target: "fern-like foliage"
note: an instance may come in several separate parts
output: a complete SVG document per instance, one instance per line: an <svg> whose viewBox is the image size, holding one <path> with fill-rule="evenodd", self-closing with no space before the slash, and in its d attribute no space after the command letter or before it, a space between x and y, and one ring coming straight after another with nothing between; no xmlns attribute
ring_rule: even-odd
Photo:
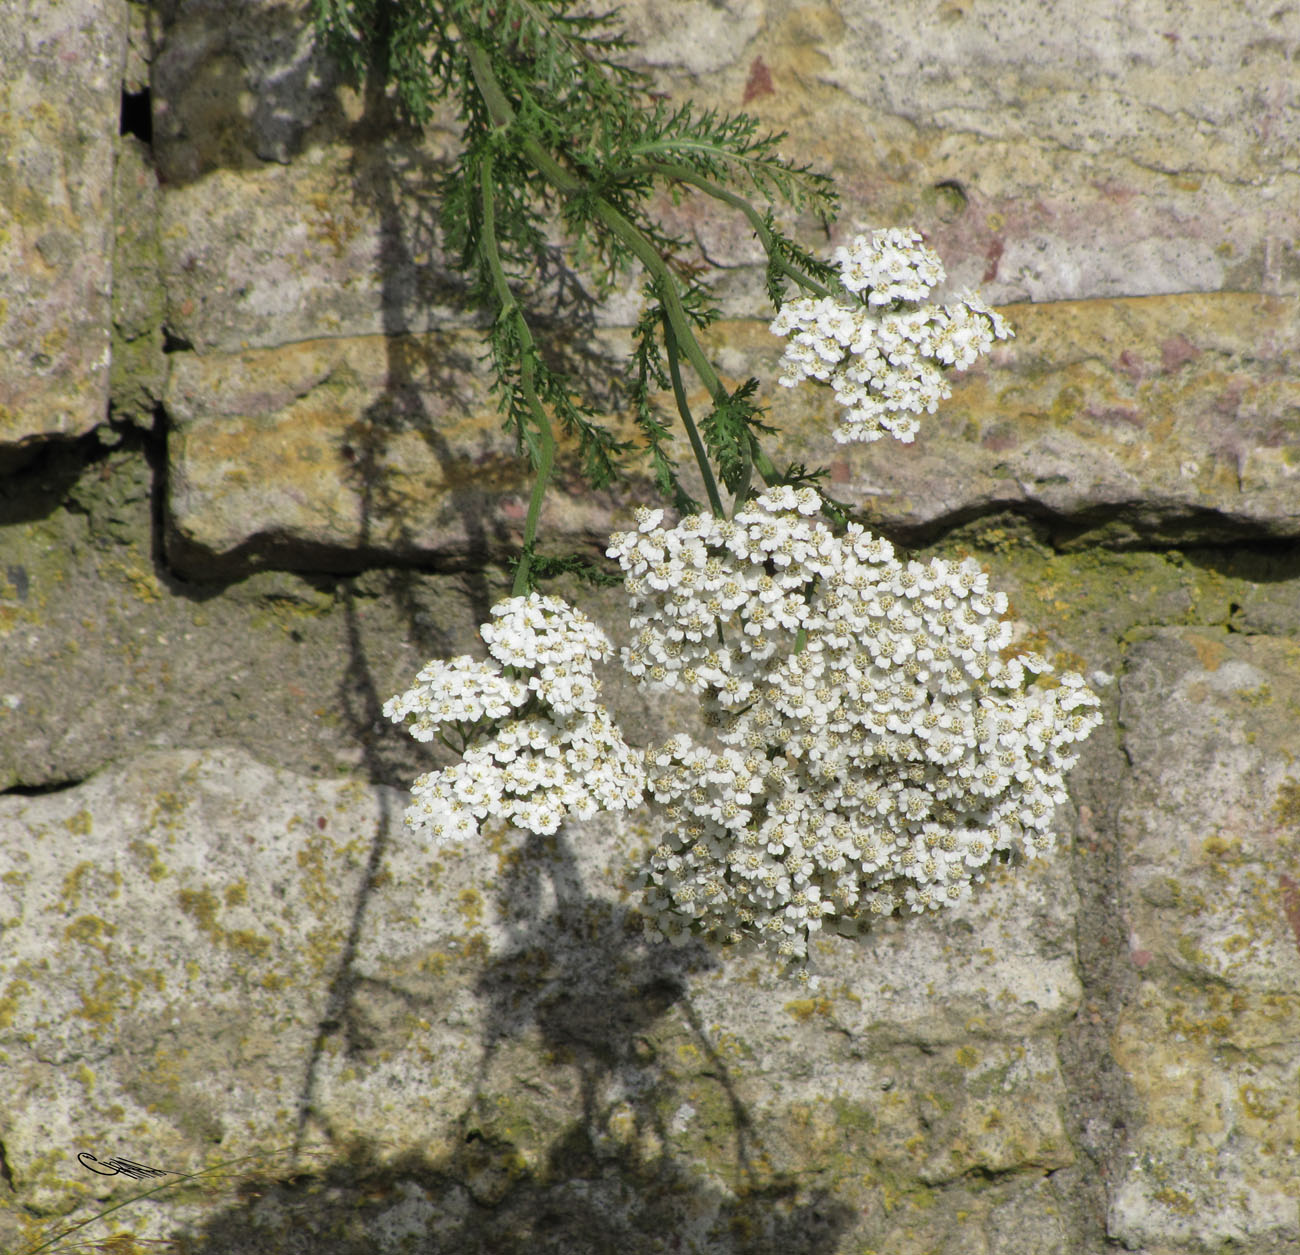
<svg viewBox="0 0 1300 1255"><path fill-rule="evenodd" d="M779 228L776 205L832 219L838 206L829 178L781 157L782 135L763 134L753 117L671 104L653 94L648 77L627 63L630 49L613 12L592 14L573 0L314 0L319 35L347 72L387 97L410 124L425 125L436 107L455 108L462 136L460 150L435 187L444 249L467 274L469 297L482 308L488 331L487 353L504 422L540 473L549 473L552 423L577 440L583 475L597 489L617 483L639 456L658 489L680 509L699 507L682 485L660 399L670 387L715 512L722 510L712 467L728 490L743 497L755 466L770 483L779 480L757 445L766 428L754 402L755 380L728 390L703 354L697 333L719 316L697 244L661 225L655 207L664 190L708 195L747 216L769 257L767 291L778 304L790 280L816 292L832 273ZM628 407L643 437L639 446L616 438L603 421L605 413L552 347L580 325L572 310L584 311L579 333L592 336L594 307L640 270L648 307L634 330L632 355L609 370L606 389ZM682 367L688 367L709 396L709 408L698 432L689 411ZM573 298L548 324L538 315L546 275ZM750 203L750 195L768 201L762 212Z"/></svg>

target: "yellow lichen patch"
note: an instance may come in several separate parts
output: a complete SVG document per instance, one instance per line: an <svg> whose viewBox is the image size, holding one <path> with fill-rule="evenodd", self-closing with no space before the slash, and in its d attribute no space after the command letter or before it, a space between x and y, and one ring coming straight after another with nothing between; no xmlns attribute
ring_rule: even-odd
<svg viewBox="0 0 1300 1255"><path fill-rule="evenodd" d="M95 864L87 859L76 864L65 876L61 891L60 902L69 912L78 908L81 902L82 896L90 891L86 882L95 877L99 870ZM87 824L89 819L87 814Z"/></svg>
<svg viewBox="0 0 1300 1255"><path fill-rule="evenodd" d="M129 848L133 856L144 872L152 881L157 882L166 876L168 870L161 860L156 846L140 839L135 839L130 844Z"/></svg>
<svg viewBox="0 0 1300 1255"><path fill-rule="evenodd" d="M83 988L77 991L81 1002L76 1014L93 1023L108 1024L116 1014L127 1008L125 997L128 991L127 984L121 976L111 970L98 972L90 989Z"/></svg>
<svg viewBox="0 0 1300 1255"><path fill-rule="evenodd" d="M463 890L457 895L457 908L467 929L475 929L481 926L483 920L484 910L483 897L479 891L471 887Z"/></svg>
<svg viewBox="0 0 1300 1255"><path fill-rule="evenodd" d="M310 833L296 851L296 861L302 873L300 884L302 894L309 909L316 918L327 918L335 909L338 899L335 887L337 883L337 872L333 865L332 855L335 847L329 839L316 833Z"/></svg>
<svg viewBox="0 0 1300 1255"><path fill-rule="evenodd" d="M816 1016L828 1017L831 1013L833 1005L829 999L823 998L796 999L785 1004L784 1010L795 1019L800 1022L806 1022Z"/></svg>
<svg viewBox="0 0 1300 1255"><path fill-rule="evenodd" d="M64 933L65 938L92 947L106 956L110 948L110 940L117 932L116 926L96 916L82 915L67 926Z"/></svg>
<svg viewBox="0 0 1300 1255"><path fill-rule="evenodd" d="M64 821L64 825L68 832L75 835L89 835L92 831L93 824L92 817L89 811L83 808L75 814Z"/></svg>
<svg viewBox="0 0 1300 1255"><path fill-rule="evenodd" d="M31 987L25 980L15 978L10 980L3 994L0 998L0 1029L8 1028L13 1022L22 996L31 992Z"/></svg>
<svg viewBox="0 0 1300 1255"><path fill-rule="evenodd" d="M181 909L195 920L200 930L211 935L219 931L216 920L217 908L217 898L208 889L196 890L183 889L178 892L178 903Z"/></svg>
<svg viewBox="0 0 1300 1255"><path fill-rule="evenodd" d="M1195 1201L1186 1193L1169 1188L1161 1188L1153 1193L1152 1197L1161 1204L1185 1216L1194 1215L1197 1209Z"/></svg>
<svg viewBox="0 0 1300 1255"><path fill-rule="evenodd" d="M1241 837L1226 837L1217 834L1203 840L1201 847L1203 852L1208 859L1231 863L1241 863L1244 857Z"/></svg>
<svg viewBox="0 0 1300 1255"><path fill-rule="evenodd" d="M146 604L155 604L161 601L165 592L156 575L137 555L133 554L130 562L113 559L106 562L107 570L127 584L131 589L137 600Z"/></svg>
<svg viewBox="0 0 1300 1255"><path fill-rule="evenodd" d="M1280 824L1300 828L1300 781L1288 776L1278 788L1272 814Z"/></svg>
<svg viewBox="0 0 1300 1255"><path fill-rule="evenodd" d="M1274 1095L1272 1101L1267 1093L1254 1083L1245 1083L1238 1087L1237 1096L1244 1112L1254 1120L1269 1123L1274 1122L1282 1112L1282 1104L1275 1100L1279 1096Z"/></svg>
<svg viewBox="0 0 1300 1255"><path fill-rule="evenodd" d="M271 939L244 929L222 931L220 940L231 949L242 951L256 958L265 957L272 947Z"/></svg>
<svg viewBox="0 0 1300 1255"><path fill-rule="evenodd" d="M271 950L273 943L271 939L246 929L226 929L218 922L219 900L209 889L195 890L183 889L178 892L178 902L182 910L194 919L198 927L216 944L224 945L228 949L250 955L255 958L265 957Z"/></svg>
<svg viewBox="0 0 1300 1255"><path fill-rule="evenodd" d="M714 1026L711 1033L715 1051L719 1058L725 1061L741 1062L752 1059L753 1055L751 1050L744 1040L718 1026Z"/></svg>

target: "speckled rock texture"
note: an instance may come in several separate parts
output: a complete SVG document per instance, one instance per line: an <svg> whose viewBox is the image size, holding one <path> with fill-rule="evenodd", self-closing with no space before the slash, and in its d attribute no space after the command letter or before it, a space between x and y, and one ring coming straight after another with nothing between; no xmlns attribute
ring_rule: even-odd
<svg viewBox="0 0 1300 1255"><path fill-rule="evenodd" d="M6 154L0 168L0 470L24 460L42 438L82 436L103 421L108 398L110 351L109 340L114 218L113 175L127 26L125 0L81 0L53 5L45 0L12 0L0 15L0 149Z"/></svg>
<svg viewBox="0 0 1300 1255"><path fill-rule="evenodd" d="M349 87L315 45L304 0L25 0L0 12L0 930L0 1250L381 1255L692 1251L741 1255L1286 1255L1300 1247L1300 172L1300 4L1006 0L632 2L626 15L641 61L669 99L750 111L840 185L843 221L798 225L818 249L868 226L918 226L961 284L978 284L1018 333L964 376L912 445L836 446L830 398L779 389L755 242L731 217L689 196L661 210L717 263L723 314L707 345L728 383L758 375L773 423L772 459L828 466L830 491L918 556L974 556L1008 592L1020 642L1093 677L1107 714L1073 774L1052 858L1000 869L961 910L820 942L805 986L750 958L649 943L630 881L654 827L648 812L572 825L552 840L492 829L470 847L427 851L403 836L404 785L437 760L382 718L381 705L431 656L483 652L475 630L506 590L529 488L480 366L479 326L441 244L427 188L457 139L450 114L415 135L380 96ZM542 534L595 558L650 485L587 492L565 448ZM597 390L637 313L632 281L556 342ZM636 745L695 725L689 702L647 695L606 665L606 701ZM618 641L628 634L621 590L557 583ZM125 1159L174 1176L97 1175L80 1154Z"/></svg>

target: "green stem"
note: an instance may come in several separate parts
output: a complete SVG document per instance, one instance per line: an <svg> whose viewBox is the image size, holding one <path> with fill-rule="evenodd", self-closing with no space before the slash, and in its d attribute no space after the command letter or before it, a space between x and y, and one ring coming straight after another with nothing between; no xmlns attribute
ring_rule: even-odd
<svg viewBox="0 0 1300 1255"><path fill-rule="evenodd" d="M753 464L758 470L764 481L769 486L783 482L783 477L776 467L761 449L756 438L750 433L750 448Z"/></svg>
<svg viewBox="0 0 1300 1255"><path fill-rule="evenodd" d="M705 488L715 517L724 518L725 514L716 482L709 464L706 450L691 415L679 368L676 341L669 328L666 310L663 314L665 344L674 396L696 459L703 472Z"/></svg>
<svg viewBox="0 0 1300 1255"><path fill-rule="evenodd" d="M748 497L754 464L754 452L758 444L750 432L744 448L744 468L733 499L732 515L733 519L744 506Z"/></svg>
<svg viewBox="0 0 1300 1255"><path fill-rule="evenodd" d="M512 587L512 596L522 596L530 590L530 573L540 512L553 467L555 448L555 440L549 420L537 396L534 381L535 344L525 318L509 287L500 259L495 233L493 158L490 151L480 165L480 187L483 216L481 248L491 274L499 305L498 319L510 318L515 321L520 340L520 386L537 428L539 439L535 479L525 522L521 555Z"/></svg>
<svg viewBox="0 0 1300 1255"><path fill-rule="evenodd" d="M620 177L633 176L642 173L696 186L710 196L727 204L744 215L752 225L772 265L783 274L812 294L821 297L833 297L835 293L800 270L790 265L776 252L773 236L762 216L749 201L683 166L666 162L649 162L620 172Z"/></svg>
<svg viewBox="0 0 1300 1255"><path fill-rule="evenodd" d="M25 1255L38 1255L70 1235L136 1202L191 1181L197 1181L242 1163L264 1160L277 1155L293 1153L295 1148L291 1146L275 1150L257 1153L221 1162L200 1172L188 1174L172 1174L176 1179L138 1193L60 1231L34 1247L29 1248Z"/></svg>
<svg viewBox="0 0 1300 1255"><path fill-rule="evenodd" d="M592 195L584 182L569 172L533 136L519 135L520 148L537 170L561 195L589 194L596 217L643 263L653 279L672 333L716 405L725 403L729 394L698 343L682 305L675 280L664 260L636 226L603 197ZM464 44L472 75L496 128L505 129L515 121L515 113L495 76L488 53L471 39ZM692 445L706 485L713 476L706 457L701 456L702 446ZM772 467L766 458L756 462L762 472L763 464Z"/></svg>

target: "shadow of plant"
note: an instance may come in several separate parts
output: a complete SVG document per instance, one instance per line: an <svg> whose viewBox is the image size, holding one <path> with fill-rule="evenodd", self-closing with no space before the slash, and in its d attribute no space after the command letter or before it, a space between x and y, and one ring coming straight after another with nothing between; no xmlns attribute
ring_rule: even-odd
<svg viewBox="0 0 1300 1255"><path fill-rule="evenodd" d="M478 1085L439 1151L407 1150L387 1158L377 1142L340 1146L336 1158L319 1170L246 1179L238 1188L238 1200L209 1217L196 1232L172 1238L173 1249L186 1255L278 1255L295 1251L385 1255L389 1252L485 1254L709 1251L750 1255L800 1255L833 1250L852 1213L827 1192L760 1169L752 1125L725 1063L705 1035L685 993L688 976L714 962L701 948L663 946L647 939L638 915L588 893L564 838L532 838L512 856L498 892L510 943L484 965L475 993L485 1002ZM578 1111L531 1150L513 1135L497 1101L520 1083L513 1066L493 1068L508 1043L531 1058L529 1079L554 1080L556 1091L576 1090ZM726 1095L724 1129L712 1128L707 1145L688 1146L673 1132L672 1117L685 1101L686 1083L670 1045L685 1038L694 1047L695 1067ZM431 997L396 990L397 1005L419 1000L436 1017ZM717 1143L718 1132L731 1136L731 1150Z"/></svg>

